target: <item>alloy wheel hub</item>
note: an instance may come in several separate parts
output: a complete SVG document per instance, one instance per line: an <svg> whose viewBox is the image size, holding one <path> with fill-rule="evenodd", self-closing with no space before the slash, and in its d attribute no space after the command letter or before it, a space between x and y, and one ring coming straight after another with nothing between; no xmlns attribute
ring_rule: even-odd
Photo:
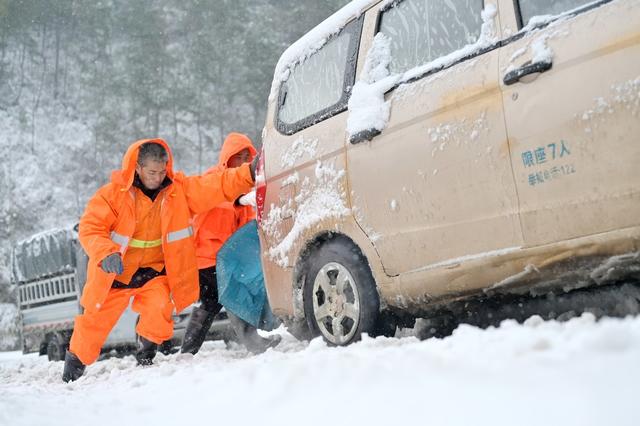
<svg viewBox="0 0 640 426"><path fill-rule="evenodd" d="M326 339L335 344L344 344L351 340L356 333L359 323L360 307L358 290L353 278L347 269L339 263L331 262L324 266L318 273L314 281L313 292L313 306L315 319L321 332Z"/></svg>

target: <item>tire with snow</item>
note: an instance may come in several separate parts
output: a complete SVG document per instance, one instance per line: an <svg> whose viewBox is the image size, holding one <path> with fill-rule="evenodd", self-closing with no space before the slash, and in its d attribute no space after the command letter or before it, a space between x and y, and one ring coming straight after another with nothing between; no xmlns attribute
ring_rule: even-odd
<svg viewBox="0 0 640 426"><path fill-rule="evenodd" d="M344 238L337 237L324 242L311 257L305 279L305 286L303 292L305 314L309 327L314 335L321 335L328 343L341 346L349 344L360 339L362 333L373 334L379 314L379 299L374 280L366 259L358 247Z"/></svg>
<svg viewBox="0 0 640 426"><path fill-rule="evenodd" d="M68 342L61 336L57 333L53 333L48 336L47 342L47 356L49 361L60 361L64 360L66 351L68 347Z"/></svg>

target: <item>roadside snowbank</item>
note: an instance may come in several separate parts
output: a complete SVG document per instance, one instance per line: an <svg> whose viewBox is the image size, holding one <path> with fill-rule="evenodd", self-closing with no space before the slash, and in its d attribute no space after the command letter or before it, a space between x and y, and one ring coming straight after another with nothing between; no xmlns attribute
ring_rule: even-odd
<svg viewBox="0 0 640 426"><path fill-rule="evenodd" d="M0 351L4 350L13 349L18 346L19 334L19 315L17 307L15 305L6 303L0 303Z"/></svg>
<svg viewBox="0 0 640 426"><path fill-rule="evenodd" d="M132 356L102 361L89 367L86 376L75 383L66 385L59 382L62 363L48 363L43 357L23 356L17 353L0 354L0 425L68 425L71 417L74 424L108 425L119 424L248 424L271 425L303 424L307 425L346 424L381 425L396 424L465 425L637 425L637 395L640 388L640 318L594 320L593 316L587 314L565 323L546 322L534 317L522 325L506 320L500 328L484 330L462 325L449 339L420 341L412 337L397 339L368 339L346 348L330 348L317 339L308 344L297 342L286 333L280 347L258 356L250 356L242 350L226 350L222 343L207 343L198 356L184 355L159 356L155 366L138 369Z"/></svg>

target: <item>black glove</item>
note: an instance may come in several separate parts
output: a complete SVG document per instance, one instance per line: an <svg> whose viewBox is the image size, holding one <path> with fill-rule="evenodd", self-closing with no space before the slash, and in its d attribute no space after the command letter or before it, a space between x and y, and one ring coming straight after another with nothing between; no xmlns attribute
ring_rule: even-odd
<svg viewBox="0 0 640 426"><path fill-rule="evenodd" d="M119 253L113 253L108 256L104 259L103 259L101 263L101 267L105 273L112 273L121 274L123 271L123 264L121 256Z"/></svg>
<svg viewBox="0 0 640 426"><path fill-rule="evenodd" d="M250 164L250 170L251 176L255 184L255 174L258 162L259 162L260 157L259 153L258 155L256 155L252 162Z"/></svg>

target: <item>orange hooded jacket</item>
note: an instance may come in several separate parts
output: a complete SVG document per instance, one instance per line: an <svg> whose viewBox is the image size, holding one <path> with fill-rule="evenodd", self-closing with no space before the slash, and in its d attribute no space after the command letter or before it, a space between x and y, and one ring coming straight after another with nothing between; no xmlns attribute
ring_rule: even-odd
<svg viewBox="0 0 640 426"><path fill-rule="evenodd" d="M104 272L98 265L107 255L118 252L125 255L136 225L133 182L140 144L152 141L163 146L168 153L167 176L172 182L161 194L161 219L162 242L167 278L175 305L178 312L196 301L199 296L198 274L191 218L195 214L208 211L222 202L235 200L239 196L252 190L253 184L248 163L236 169L221 170L204 176L186 176L182 173L173 171L173 161L170 149L163 139L148 139L138 141L131 145L124 156L122 169L112 173L111 182L100 188L90 200L80 221L79 239L89 258L87 279L80 302L88 313L97 311L105 300L116 275Z"/></svg>
<svg viewBox="0 0 640 426"><path fill-rule="evenodd" d="M215 266L217 253L226 240L239 228L256 217L252 207L235 205L234 202L225 202L205 213L199 214L194 218L194 222L198 268L202 269ZM218 165L212 167L206 171L204 175L215 174L228 169L227 163L231 157L245 149L249 150L251 160L256 156L257 152L249 138L241 133L230 133L224 141L220 154Z"/></svg>

